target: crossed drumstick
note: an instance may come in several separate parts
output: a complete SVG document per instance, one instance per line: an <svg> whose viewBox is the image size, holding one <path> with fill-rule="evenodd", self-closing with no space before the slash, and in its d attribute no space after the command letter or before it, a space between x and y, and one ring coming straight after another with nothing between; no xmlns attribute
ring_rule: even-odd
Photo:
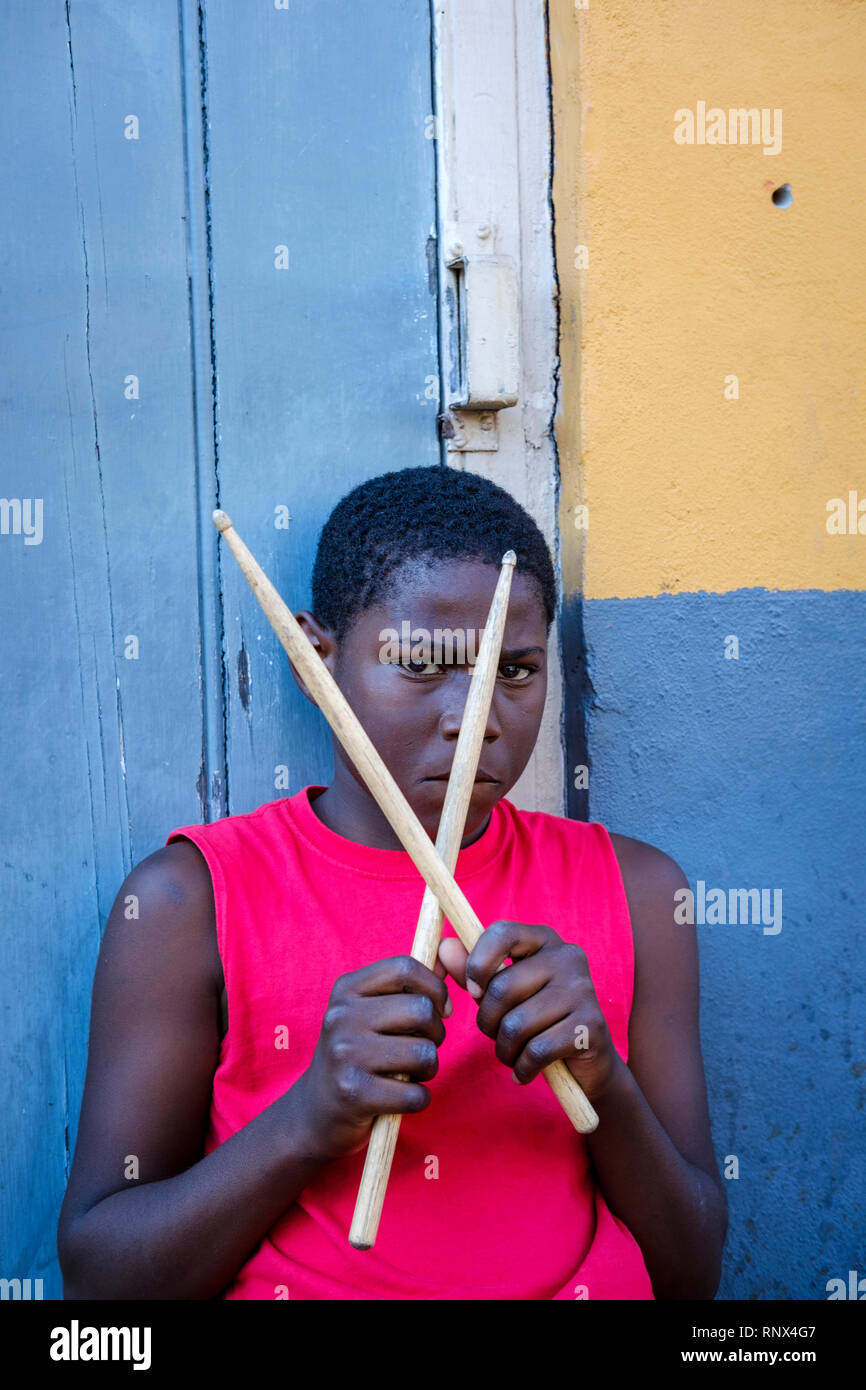
<svg viewBox="0 0 866 1390"><path fill-rule="evenodd" d="M289 609L237 533L225 511L213 512L214 523L231 549L263 611L289 657L426 884L411 955L432 970L437 960L443 917L446 913L465 949L470 952L485 928L453 878L494 689L516 556L513 550L506 552L472 674L436 840L433 844L341 691ZM363 1251L374 1245L402 1115L379 1115L373 1123L349 1237L351 1246ZM575 1128L582 1134L594 1131L599 1118L563 1060L556 1060L541 1071ZM396 1079L409 1080L402 1072Z"/></svg>

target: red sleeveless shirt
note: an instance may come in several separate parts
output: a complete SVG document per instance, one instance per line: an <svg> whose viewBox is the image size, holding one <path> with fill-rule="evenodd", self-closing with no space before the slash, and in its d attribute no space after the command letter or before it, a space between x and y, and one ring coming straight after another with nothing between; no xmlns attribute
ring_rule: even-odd
<svg viewBox="0 0 866 1390"><path fill-rule="evenodd" d="M542 1077L519 1088L476 1023L475 1001L452 981L449 990L453 1003L427 1110L402 1120L377 1240L369 1252L355 1251L347 1240L366 1151L326 1165L270 1230L223 1294L229 1299L653 1299L651 1285L639 1247L624 1223L610 1212L593 1177L585 1139L574 1130ZM228 1027L215 1074L205 1152L212 1151L291 1087L311 1061L335 978L384 957L409 953L425 886L407 852L367 847L336 834L319 820L309 801L325 788L309 785L296 794L207 825L177 828L166 842L185 836L198 845L213 880L217 935L228 999ZM633 942L628 908L614 847L604 826L517 808L504 797L496 804L484 833L459 854L455 877L484 924L502 918L547 925L584 948L598 999L618 1052L625 1061L633 985ZM446 918L443 935L456 934Z"/></svg>

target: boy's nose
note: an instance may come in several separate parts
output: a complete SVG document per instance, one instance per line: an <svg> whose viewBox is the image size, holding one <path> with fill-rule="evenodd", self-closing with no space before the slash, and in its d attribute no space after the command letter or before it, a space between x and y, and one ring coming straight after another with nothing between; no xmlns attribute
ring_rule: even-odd
<svg viewBox="0 0 866 1390"><path fill-rule="evenodd" d="M473 668L467 667L459 673L455 671L451 673L451 677L445 684L447 688L444 705L439 722L439 731L444 738L455 741L458 737L464 713ZM496 711L495 694L489 710L484 736L485 743L493 741L501 736L501 726Z"/></svg>

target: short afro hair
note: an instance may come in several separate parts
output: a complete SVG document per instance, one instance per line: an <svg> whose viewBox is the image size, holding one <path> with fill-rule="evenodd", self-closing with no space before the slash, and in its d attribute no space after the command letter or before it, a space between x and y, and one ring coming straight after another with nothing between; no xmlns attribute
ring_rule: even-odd
<svg viewBox="0 0 866 1390"><path fill-rule="evenodd" d="M406 467L374 477L358 485L338 502L320 532L312 576L312 605L316 619L331 630L340 642L358 614L388 594L395 573L404 563L426 559L478 559L499 567L505 550L514 549L519 571L535 576L549 632L557 602L554 568L545 538L533 518L505 489L483 476L442 465Z"/></svg>

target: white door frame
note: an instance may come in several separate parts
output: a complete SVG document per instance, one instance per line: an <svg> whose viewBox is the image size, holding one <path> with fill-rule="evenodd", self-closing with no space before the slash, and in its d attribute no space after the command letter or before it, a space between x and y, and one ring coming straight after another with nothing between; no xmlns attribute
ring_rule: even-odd
<svg viewBox="0 0 866 1390"><path fill-rule="evenodd" d="M433 0L435 112L432 128L437 150L438 254L441 365L440 404L444 458L449 465L488 476L512 493L534 517L548 541L561 590L557 526L558 470L553 421L557 397L557 290L552 219L552 168L549 71L544 0ZM459 369L455 316L456 270L450 267L457 255L467 258L467 284L473 258L498 259L516 271L516 324L519 358L517 403L497 409L460 409L449 404ZM558 613L550 634L548 700L536 750L508 798L521 808L565 815L565 761L562 734L562 677ZM509 333L511 302L504 311L488 298L483 309L492 335Z"/></svg>

